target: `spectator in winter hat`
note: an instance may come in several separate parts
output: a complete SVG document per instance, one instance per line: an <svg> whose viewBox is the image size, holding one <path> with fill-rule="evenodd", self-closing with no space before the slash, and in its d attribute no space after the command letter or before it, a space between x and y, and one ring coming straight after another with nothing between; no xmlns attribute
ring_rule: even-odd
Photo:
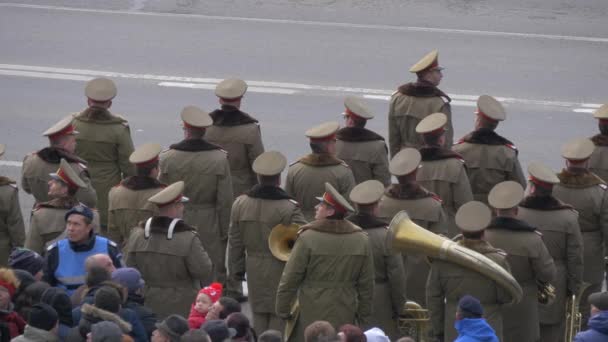
<svg viewBox="0 0 608 342"><path fill-rule="evenodd" d="M87 342L122 342L123 333L117 324L109 321L102 321L91 326L91 330L87 337Z"/></svg>
<svg viewBox="0 0 608 342"><path fill-rule="evenodd" d="M54 342L58 341L57 330L58 332L58 316L56 311L49 305L42 303L38 303L31 308L26 326L23 335L17 337L12 340L12 342L38 342L42 341L47 342Z"/></svg>
<svg viewBox="0 0 608 342"><path fill-rule="evenodd" d="M11 301L16 291L19 286L19 282L15 274L11 269L5 268L0 268L0 323L4 323L8 329L8 331L11 339L23 333L26 323L18 313L14 311L14 306Z"/></svg>
<svg viewBox="0 0 608 342"><path fill-rule="evenodd" d="M156 329L152 336L151 342L180 342L182 335L189 331L188 323L186 319L179 315L174 314L169 316L164 320L156 325Z"/></svg>
<svg viewBox="0 0 608 342"><path fill-rule="evenodd" d="M28 272L39 282L42 278L43 274L44 260L41 255L40 255L34 251L24 248L15 248L11 253L8 260L9 266L15 270L23 270Z"/></svg>
<svg viewBox="0 0 608 342"><path fill-rule="evenodd" d="M334 327L330 323L326 321L315 321L304 329L304 342L324 342L339 341L338 337Z"/></svg>
<svg viewBox="0 0 608 342"><path fill-rule="evenodd" d="M361 328L358 327L351 324L345 324L340 327L339 331L338 336L341 342L366 342L367 340L366 336Z"/></svg>
<svg viewBox="0 0 608 342"><path fill-rule="evenodd" d="M58 329L58 333L60 341L65 341L69 331L74 325L72 314L72 305L69 296L62 289L50 287L43 292L41 299L41 302L49 305L53 307L57 313L59 322Z"/></svg>
<svg viewBox="0 0 608 342"><path fill-rule="evenodd" d="M208 333L210 337L212 342L224 342L230 339L235 336L237 332L234 328L229 328L226 323L222 320L209 320L202 325L200 329Z"/></svg>
<svg viewBox="0 0 608 342"><path fill-rule="evenodd" d="M226 323L229 328L233 328L236 330L236 334L232 339L232 341L252 341L252 342L257 340L255 333L251 327L249 319L242 313L239 312L230 314L226 319Z"/></svg>
<svg viewBox="0 0 608 342"><path fill-rule="evenodd" d="M188 324L191 329L199 329L204 322L205 324L206 316L213 304L217 302L221 297L223 288L222 284L218 283L213 283L208 286L200 290L198 294L194 303L192 304L189 317L188 318Z"/></svg>
<svg viewBox="0 0 608 342"><path fill-rule="evenodd" d="M151 338L153 332L156 328L157 316L149 307L145 306L145 301L143 289L145 282L141 277L140 273L137 269L127 267L116 269L112 274L112 281L121 285L128 290L127 299L123 305L125 308L133 310L142 324L149 338Z"/></svg>
<svg viewBox="0 0 608 342"><path fill-rule="evenodd" d="M241 312L242 310L241 304L235 299L228 297L221 297L218 301L213 304L206 317L206 321L213 320L221 320L226 319L229 314L236 312Z"/></svg>
<svg viewBox="0 0 608 342"><path fill-rule="evenodd" d="M258 338L258 342L283 342L283 335L280 331L276 330L265 330Z"/></svg>

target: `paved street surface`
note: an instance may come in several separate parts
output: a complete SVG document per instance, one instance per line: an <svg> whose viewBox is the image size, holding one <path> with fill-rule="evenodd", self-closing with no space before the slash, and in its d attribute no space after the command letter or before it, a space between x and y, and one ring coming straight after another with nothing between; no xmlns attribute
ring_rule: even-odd
<svg viewBox="0 0 608 342"><path fill-rule="evenodd" d="M557 170L562 165L558 149L566 139L596 134L596 123L589 113L607 100L608 64L604 61L608 52L608 3L604 0L577 2L562 0L460 0L409 0L223 0L132 1L40 0L36 1L0 1L0 141L9 147L0 165L0 174L18 178L22 156L47 144L40 134L60 117L84 108L83 84L92 77L105 76L115 79L120 90L112 109L129 119L135 144L158 142L165 146L181 139L179 113L182 107L192 103L210 111L218 105L212 89L219 80L232 76L243 78L251 85L242 109L260 119L265 148L281 150L291 161L308 152L304 130L323 121L340 120L344 95L365 96L377 115L369 126L386 136L387 99L399 84L412 80L407 68L430 50L438 47L445 77L440 87L452 96L456 136L461 136L471 129L476 96L487 93L504 100L509 119L500 125L499 132L517 143L523 165L535 159L546 163ZM21 195L21 206L26 219L33 202L30 196Z"/></svg>

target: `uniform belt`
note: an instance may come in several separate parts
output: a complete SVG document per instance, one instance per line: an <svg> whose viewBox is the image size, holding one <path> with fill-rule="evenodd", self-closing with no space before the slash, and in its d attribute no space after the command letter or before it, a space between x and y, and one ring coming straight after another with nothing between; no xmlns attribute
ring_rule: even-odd
<svg viewBox="0 0 608 342"><path fill-rule="evenodd" d="M324 288L347 288L356 286L354 281L345 281L341 282L333 281L321 281L309 280L305 280L302 285L305 286L309 287Z"/></svg>

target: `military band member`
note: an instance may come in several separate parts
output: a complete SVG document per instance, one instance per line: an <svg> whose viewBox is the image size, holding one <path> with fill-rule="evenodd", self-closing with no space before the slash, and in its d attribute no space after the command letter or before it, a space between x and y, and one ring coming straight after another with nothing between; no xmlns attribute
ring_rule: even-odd
<svg viewBox="0 0 608 342"><path fill-rule="evenodd" d="M518 151L512 142L497 134L495 130L499 123L505 120L506 113L501 103L489 95L483 95L478 98L475 125L475 130L464 137L452 147L452 150L460 154L465 160L467 173L471 186L474 199L487 204L487 195L494 186L502 181L513 180L525 187L526 181L518 159Z"/></svg>
<svg viewBox="0 0 608 342"><path fill-rule="evenodd" d="M144 220L156 214L157 207L148 202L149 198L162 190L166 186L157 180L159 173L159 155L161 151L161 145L154 143L140 145L130 156L128 161L135 166L135 175L124 179L110 190L109 197L108 220L108 236L122 248L127 241L133 227L137 226L140 220Z"/></svg>
<svg viewBox="0 0 608 342"><path fill-rule="evenodd" d="M589 162L589 170L601 178L606 182L608 182L608 104L604 104L599 109L594 112L594 118L598 119L598 126L600 133L590 138L596 147L591 156Z"/></svg>
<svg viewBox="0 0 608 342"><path fill-rule="evenodd" d="M148 200L159 207L159 215L151 217L134 229L128 241L127 246L126 264L139 270L145 282L144 291L147 306L157 315L158 319L162 319L172 314L187 316L191 304L201 287L201 279L209 279L212 271L211 261L201 243L195 228L187 224L182 219L185 204L189 199L183 195L185 183L180 181L170 185Z"/></svg>
<svg viewBox="0 0 608 342"><path fill-rule="evenodd" d="M76 136L76 154L81 158L87 161L92 183L97 195L97 206L100 216L101 229L100 233L103 235L107 234L108 196L110 189L126 177L133 175L134 170L128 159L134 149L128 122L124 118L109 111L117 92L114 82L105 78L97 78L88 82L85 89L85 95L88 100L88 108L74 116L73 124L75 129L81 133Z"/></svg>
<svg viewBox="0 0 608 342"><path fill-rule="evenodd" d="M378 218L378 203L384 192L384 187L382 183L376 180L369 180L357 185L350 193L350 199L356 208L356 213L348 216L347 220L362 228L368 235L374 263L374 292L372 309L373 315L368 325L381 328L392 340L397 340L400 336L398 329L398 319L406 301L406 291L405 274L401 255L391 250L387 245L388 223Z"/></svg>
<svg viewBox="0 0 608 342"><path fill-rule="evenodd" d="M325 183L326 190L318 205L314 221L302 227L281 278L277 292L276 309L278 317L289 320L296 319L294 330L288 341L303 341L305 328L314 321L323 320L328 321L331 325L339 327L346 323L367 326L371 318L374 281L373 257L367 236L362 229L343 219L349 211L354 211L351 206L331 184ZM297 299L299 303L299 316L291 317L291 307Z"/></svg>
<svg viewBox="0 0 608 342"><path fill-rule="evenodd" d="M276 316L275 307L276 292L285 263L272 256L267 240L273 227L279 224L288 225L294 223L302 226L306 222L297 202L290 197L280 186L281 180L281 173L287 165L286 159L281 153L274 151L268 151L257 157L252 166L257 175L259 184L237 198L232 206L229 236L229 251L228 256L230 280L242 282L247 274L250 304L253 316L253 327L258 335L269 329L282 331L284 327L284 321Z"/></svg>
<svg viewBox="0 0 608 342"><path fill-rule="evenodd" d="M421 159L420 153L415 148L405 148L394 156L389 165L389 171L398 179L398 184L392 184L386 190L379 203L379 216L390 221L399 211L406 210L411 219L418 225L436 234L447 235L447 218L441 200L438 196L419 185L416 181L416 175ZM406 285L408 298L426 308L426 282L430 266L425 256L403 253L403 262L406 274Z"/></svg>
<svg viewBox="0 0 608 342"><path fill-rule="evenodd" d="M588 169L589 158L592 154L595 147L591 140L584 138L570 141L562 147L562 156L566 162L566 167L557 175L560 182L554 186L553 195L558 199L572 206L578 213L578 219L583 241L583 281L589 285L580 299L580 311L583 315L582 324L584 331L589 315L587 298L590 294L601 290L605 265L604 261L600 256L605 254L605 247L608 243L608 195L606 183Z"/></svg>
<svg viewBox="0 0 608 342"><path fill-rule="evenodd" d="M479 299L485 309L483 316L495 331L497 337L502 341L503 326L502 307L511 301L510 295L496 282L477 272L440 260L433 260L427 284L427 301L431 316L431 321L434 335L437 341L454 341L458 335L454 327L454 315L460 299L465 295L469 294ZM481 254L485 256L510 272L505 252L494 247L483 239L484 231L490 222L492 217L490 209L483 202L472 201L460 207L456 216L456 222L462 234L455 238L458 244Z"/></svg>
<svg viewBox="0 0 608 342"><path fill-rule="evenodd" d="M306 219L311 222L315 216L316 196L324 192L325 182L330 183L343 196L347 196L355 185L355 181L353 173L349 166L343 161L335 157L336 147L336 134L340 125L336 122L327 122L307 130L306 135L310 140L311 153L291 164L288 171L286 182L286 192L299 202Z"/></svg>
<svg viewBox="0 0 608 342"><path fill-rule="evenodd" d="M184 140L172 145L160 154L160 173L159 180L167 185L179 181L184 181L186 185L184 192L191 200L185 204L183 219L187 224L196 228L202 243L214 266L213 281L226 282L226 271L225 262L231 206L233 202L231 176L227 152L206 140L206 129L212 125L212 120L208 113L194 106L186 106L181 113L181 118L183 122ZM212 279L201 279L207 282Z"/></svg>
<svg viewBox="0 0 608 342"><path fill-rule="evenodd" d="M25 233L24 224L21 212L18 195L18 189L15 182L7 177L0 176L0 231L3 232L0 236L0 266L6 266L8 262L8 258L10 253L13 248L22 246L25 238ZM5 152L5 145L0 144L0 159Z"/></svg>
<svg viewBox="0 0 608 342"><path fill-rule="evenodd" d="M48 129L42 134L49 138L49 146L27 155L24 159L21 174L21 183L23 190L34 196L36 203L46 202L50 200L48 193L48 183L51 179L49 175L57 170L61 159L65 159L73 169L77 171L79 178L85 182L86 186L78 190L76 194L76 199L89 207L95 207L97 203L97 195L95 190L92 185L86 162L75 154L77 132L72 124L73 116L67 116Z"/></svg>
<svg viewBox="0 0 608 342"><path fill-rule="evenodd" d="M248 85L241 79L226 79L219 83L214 91L219 100L221 108L213 111L210 115L213 120L213 125L207 129L206 139L220 146L228 152L234 197L235 198L249 190L257 183L256 175L251 168L254 161L264 150L261 135L260 127L257 120L248 114L240 110L242 99L246 92Z"/></svg>
<svg viewBox="0 0 608 342"><path fill-rule="evenodd" d="M409 72L417 74L417 81L401 85L391 98L388 112L390 154L393 158L403 147L412 147L417 148L423 145L423 141L415 130L416 126L426 117L430 114L440 112L445 114L447 118L447 130L445 139L442 146L449 149L452 145L453 139L453 128L451 116L450 97L438 88L443 77L442 72L443 68L438 65L438 50L433 50L410 68Z"/></svg>
<svg viewBox="0 0 608 342"><path fill-rule="evenodd" d="M50 244L58 239L65 237L64 231L66 226L65 219L65 214L74 207L80 204L75 197L78 190L86 187L86 183L79 177L77 173L65 159L61 159L59 167L55 172L50 174L51 179L48 183L48 201L37 204L32 213L30 221L30 227L26 237L25 247L38 253L44 255L46 249ZM99 227L99 216L97 212L92 210L94 215L93 222L94 229Z"/></svg>
<svg viewBox="0 0 608 342"><path fill-rule="evenodd" d="M466 171L465 162L459 154L443 147L445 140L445 128L448 118L444 113L436 113L428 116L416 126L416 132L420 134L424 143L420 149L421 159L421 165L416 177L419 184L440 197L443 203L448 219L448 236L453 237L458 233L454 221L454 217L459 207L473 199L471 187Z"/></svg>
<svg viewBox="0 0 608 342"><path fill-rule="evenodd" d="M346 121L346 127L342 128L337 132L336 155L339 159L344 160L350 167L354 175L356 184L372 179L378 180L386 186L390 185L390 174L388 168L388 150L383 137L372 131L365 128L367 121L374 118L374 116L361 98L349 96L344 100L345 110L343 114Z"/></svg>
<svg viewBox="0 0 608 342"><path fill-rule="evenodd" d="M548 167L536 162L529 164L528 170L530 177L530 194L524 198L520 204L518 218L538 228L543 234L543 239L548 250L554 261L556 268L556 275L551 282L556 289L556 297L554 302L549 305L541 305L539 309L541 341L551 342L562 341L564 335L565 305L566 297L577 292L582 281L583 271L582 257L583 253L582 238L578 220L578 213L569 205L562 202L552 195L554 185L559 183L557 176Z"/></svg>

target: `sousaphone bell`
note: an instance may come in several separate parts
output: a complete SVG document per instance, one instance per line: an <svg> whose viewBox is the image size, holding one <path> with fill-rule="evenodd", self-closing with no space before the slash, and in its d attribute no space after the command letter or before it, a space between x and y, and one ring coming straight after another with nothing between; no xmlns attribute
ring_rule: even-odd
<svg viewBox="0 0 608 342"><path fill-rule="evenodd" d="M272 228L271 232L268 238L268 246L273 256L279 260L286 262L288 260L298 235L298 233L300 226L296 224L285 225L283 224L279 224Z"/></svg>

